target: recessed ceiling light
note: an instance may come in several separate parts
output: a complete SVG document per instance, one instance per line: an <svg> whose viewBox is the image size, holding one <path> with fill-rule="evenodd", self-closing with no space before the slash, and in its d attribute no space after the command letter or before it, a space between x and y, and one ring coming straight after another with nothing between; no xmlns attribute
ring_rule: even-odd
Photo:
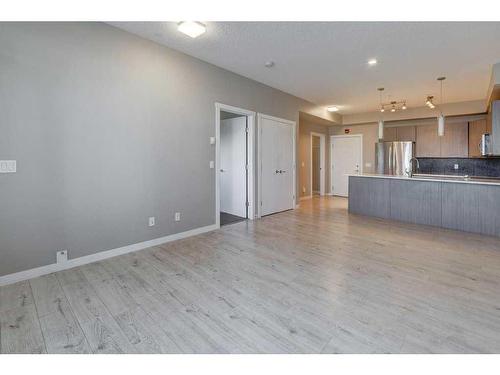
<svg viewBox="0 0 500 375"><path fill-rule="evenodd" d="M377 59L373 58L368 60L368 65L372 66L377 64Z"/></svg>
<svg viewBox="0 0 500 375"><path fill-rule="evenodd" d="M183 21L178 24L178 30L183 33L191 37L191 38L195 38L201 35L206 32L206 27L203 23L195 21Z"/></svg>
<svg viewBox="0 0 500 375"><path fill-rule="evenodd" d="M328 108L327 106L327 111L331 112L335 112L339 111L339 108L336 106L329 106Z"/></svg>

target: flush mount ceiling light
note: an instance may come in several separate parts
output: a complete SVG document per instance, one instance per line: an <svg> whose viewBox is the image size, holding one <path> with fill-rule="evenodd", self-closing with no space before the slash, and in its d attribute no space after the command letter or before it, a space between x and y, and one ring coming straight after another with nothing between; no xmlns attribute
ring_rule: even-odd
<svg viewBox="0 0 500 375"><path fill-rule="evenodd" d="M327 106L327 111L331 112L335 112L339 111L339 108L336 106L329 106L328 108Z"/></svg>
<svg viewBox="0 0 500 375"><path fill-rule="evenodd" d="M367 63L369 64L367 65L373 66L377 64L377 59L373 58L371 59L369 59Z"/></svg>
<svg viewBox="0 0 500 375"><path fill-rule="evenodd" d="M201 35L206 32L206 27L203 23L195 21L183 21L178 23L178 31L179 31L191 37L191 38L195 38Z"/></svg>
<svg viewBox="0 0 500 375"><path fill-rule="evenodd" d="M274 67L275 64L274 61L271 60L264 63L265 67L270 68Z"/></svg>

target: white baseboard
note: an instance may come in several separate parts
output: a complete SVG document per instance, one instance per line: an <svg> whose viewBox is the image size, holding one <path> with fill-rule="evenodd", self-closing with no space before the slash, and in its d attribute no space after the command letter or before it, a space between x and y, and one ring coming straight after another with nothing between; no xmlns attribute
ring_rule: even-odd
<svg viewBox="0 0 500 375"><path fill-rule="evenodd" d="M170 242L204 233L218 229L217 224L206 226L158 238L105 251L69 260L63 263L56 263L2 276L0 276L0 286L11 284L41 276L55 272L64 270L91 263L120 255L136 251Z"/></svg>

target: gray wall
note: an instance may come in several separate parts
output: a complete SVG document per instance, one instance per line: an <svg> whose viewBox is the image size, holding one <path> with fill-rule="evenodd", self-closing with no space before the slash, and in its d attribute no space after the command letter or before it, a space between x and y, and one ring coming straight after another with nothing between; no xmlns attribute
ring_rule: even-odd
<svg viewBox="0 0 500 375"><path fill-rule="evenodd" d="M0 175L0 275L54 263L56 250L69 249L70 259L212 224L215 220L214 170L209 168L209 160L215 159L215 148L209 144L209 137L214 135L215 101L299 122L299 111L318 113L322 111L310 103L104 24L91 23L0 23L0 159L18 159L18 173ZM156 216L157 225L151 229L146 226L148 216ZM181 211L182 221L175 224L173 217L175 211Z"/></svg>

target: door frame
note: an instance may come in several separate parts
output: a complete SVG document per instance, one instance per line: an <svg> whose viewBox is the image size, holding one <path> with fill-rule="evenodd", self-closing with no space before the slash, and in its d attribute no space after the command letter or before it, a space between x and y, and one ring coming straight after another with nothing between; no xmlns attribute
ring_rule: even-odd
<svg viewBox="0 0 500 375"><path fill-rule="evenodd" d="M257 209L257 217L261 219L262 207L262 146L262 120L267 119L283 123L292 126L293 138L293 154L292 159L293 181L293 204L292 209L297 209L296 202L297 193L296 168L296 122L260 113L257 113L257 165L258 187L258 191L257 200L258 204Z"/></svg>
<svg viewBox="0 0 500 375"><path fill-rule="evenodd" d="M332 153L334 139L347 138L352 138L356 137L360 139L360 150L359 150L361 162L360 163L360 172L362 175L363 171L363 166L364 162L363 155L363 135L361 134L350 134L348 135L331 135L330 138L330 191L331 195L334 195L333 184L334 175L333 172L334 167L333 152Z"/></svg>
<svg viewBox="0 0 500 375"><path fill-rule="evenodd" d="M215 105L215 219L216 227L220 229L220 120L220 113L223 111L242 115L247 117L247 125L248 129L247 138L247 190L248 212L248 219L252 220L255 216L255 205L254 186L255 188L254 163L255 127L256 112L216 102Z"/></svg>
<svg viewBox="0 0 500 375"><path fill-rule="evenodd" d="M325 134L317 133L312 131L310 134L310 188L311 196L313 196L313 140L313 136L320 137L320 196L325 195L325 167L326 157L325 142L326 144L325 138Z"/></svg>

